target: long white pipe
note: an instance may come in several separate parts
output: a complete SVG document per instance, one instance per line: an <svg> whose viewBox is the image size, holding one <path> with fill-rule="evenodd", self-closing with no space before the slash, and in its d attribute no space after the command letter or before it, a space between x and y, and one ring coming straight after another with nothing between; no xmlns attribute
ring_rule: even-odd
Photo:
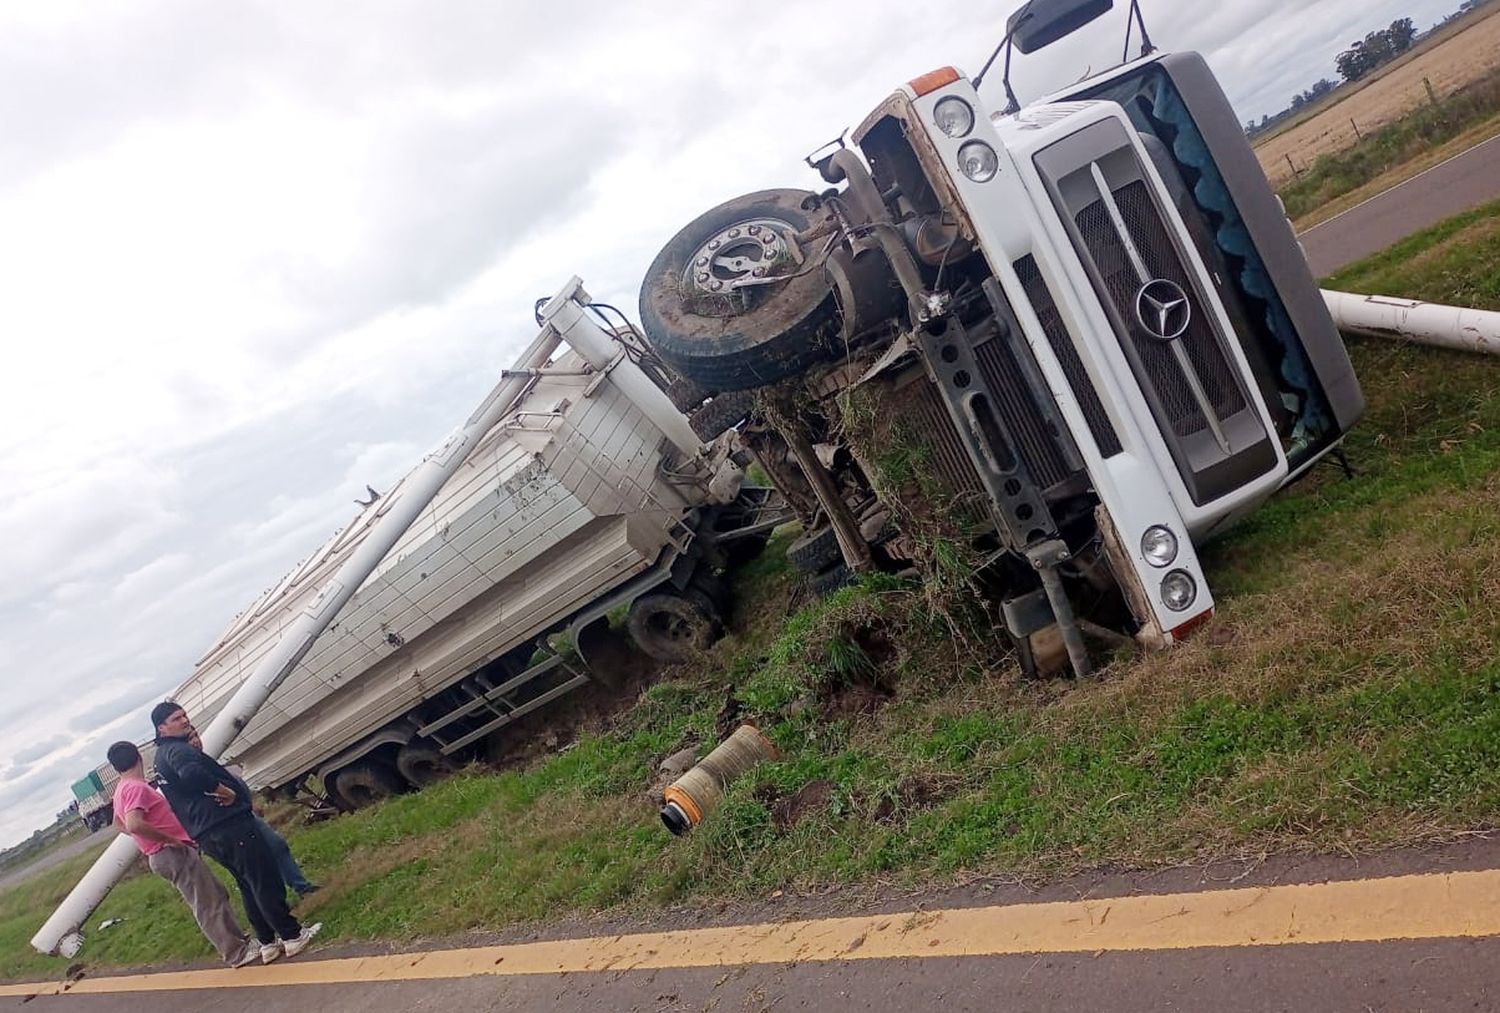
<svg viewBox="0 0 1500 1013"><path fill-rule="evenodd" d="M1458 307L1376 295L1360 295L1323 289L1322 295L1339 330L1381 337L1399 338L1433 346L1500 356L1500 312Z"/></svg>
<svg viewBox="0 0 1500 1013"><path fill-rule="evenodd" d="M703 454L704 444L693 430L687 418L638 365L623 355L622 345L597 324L584 309L590 300L576 275L541 311L543 318L562 335L569 345L599 371L609 373L611 382L662 431L678 450L690 460Z"/></svg>
<svg viewBox="0 0 1500 1013"><path fill-rule="evenodd" d="M416 519L485 433L498 423L532 381L528 374L504 378L460 428L413 471L360 543L287 630L201 734L203 751L218 758L274 691L302 659L318 637ZM111 844L30 941L44 955L60 951L71 957L82 946L82 925L132 863L138 850L133 840L122 836ZM545 364L561 342L559 329L546 325L518 362L516 370L534 370Z"/></svg>

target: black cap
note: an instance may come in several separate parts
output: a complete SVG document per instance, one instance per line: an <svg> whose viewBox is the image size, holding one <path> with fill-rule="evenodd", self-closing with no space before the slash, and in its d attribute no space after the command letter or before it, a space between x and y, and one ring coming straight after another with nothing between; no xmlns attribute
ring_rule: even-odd
<svg viewBox="0 0 1500 1013"><path fill-rule="evenodd" d="M666 802L660 811L661 819L668 830L675 836L681 836L685 834L692 828L692 824L687 815L675 802Z"/></svg>
<svg viewBox="0 0 1500 1013"><path fill-rule="evenodd" d="M168 700L157 704L150 713L150 717L154 733L159 731L161 723L169 716L183 709L181 705L173 701Z"/></svg>

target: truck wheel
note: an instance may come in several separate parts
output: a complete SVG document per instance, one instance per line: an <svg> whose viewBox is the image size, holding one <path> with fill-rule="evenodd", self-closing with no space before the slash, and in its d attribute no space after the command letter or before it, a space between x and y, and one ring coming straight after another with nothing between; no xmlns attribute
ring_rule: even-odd
<svg viewBox="0 0 1500 1013"><path fill-rule="evenodd" d="M376 760L362 760L340 770L330 778L329 792L338 796L337 802L341 802L340 808L351 810L362 808L401 793L405 786L400 775L388 766Z"/></svg>
<svg viewBox="0 0 1500 1013"><path fill-rule="evenodd" d="M786 556L796 569L807 574L818 574L834 564L843 562L842 551L832 526L826 525L804 533L787 548Z"/></svg>
<svg viewBox="0 0 1500 1013"><path fill-rule="evenodd" d="M708 396L709 392L692 380L682 377L672 379L665 388L665 392L680 412L690 412L701 404Z"/></svg>
<svg viewBox="0 0 1500 1013"><path fill-rule="evenodd" d="M396 756L395 762L396 770L408 785L419 789L442 780L451 774L455 768L451 760L429 742L412 741L401 747Z"/></svg>
<svg viewBox="0 0 1500 1013"><path fill-rule="evenodd" d="M649 656L659 661L672 662L687 660L708 647L716 640L720 630L718 618L706 596L695 594L688 598L668 593L657 593L641 597L632 605L627 620L627 629L635 643Z"/></svg>
<svg viewBox="0 0 1500 1013"><path fill-rule="evenodd" d="M627 672L632 670L633 649L627 639L611 629L608 618L600 618L578 632L575 645L583 661L590 679L606 689L617 690L623 686Z"/></svg>
<svg viewBox="0 0 1500 1013"><path fill-rule="evenodd" d="M811 577L808 584L815 595L821 597L828 595L852 583L857 579L857 575L841 560L828 569Z"/></svg>
<svg viewBox="0 0 1500 1013"><path fill-rule="evenodd" d="M713 390L740 390L777 382L833 355L840 329L834 293L821 264L806 262L818 252L813 249L794 251L793 234L807 230L819 216L802 209L809 191L782 189L757 192L723 203L687 225L662 249L646 274L639 301L643 330L656 353L681 374ZM767 277L783 280L762 284Z"/></svg>
<svg viewBox="0 0 1500 1013"><path fill-rule="evenodd" d="M754 406L754 397L749 391L734 391L718 395L705 405L693 411L689 417L690 425L696 435L708 443L749 416Z"/></svg>

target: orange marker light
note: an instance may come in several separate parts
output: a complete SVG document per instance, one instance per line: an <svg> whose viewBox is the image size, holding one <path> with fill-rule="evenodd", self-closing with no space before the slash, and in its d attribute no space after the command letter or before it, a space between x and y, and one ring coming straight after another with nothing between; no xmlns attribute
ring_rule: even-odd
<svg viewBox="0 0 1500 1013"><path fill-rule="evenodd" d="M918 97L959 80L960 74L954 67L948 66L929 72L914 79L908 83Z"/></svg>
<svg viewBox="0 0 1500 1013"><path fill-rule="evenodd" d="M1214 616L1214 609L1209 609L1199 615L1172 629L1170 633L1174 641L1179 642L1185 639L1188 635L1201 626Z"/></svg>

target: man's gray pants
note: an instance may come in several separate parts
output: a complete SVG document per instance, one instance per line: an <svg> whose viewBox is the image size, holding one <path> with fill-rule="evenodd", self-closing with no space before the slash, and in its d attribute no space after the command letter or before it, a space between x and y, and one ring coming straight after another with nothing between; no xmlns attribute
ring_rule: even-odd
<svg viewBox="0 0 1500 1013"><path fill-rule="evenodd" d="M184 847L165 847L146 857L151 870L169 882L179 891L191 910L201 930L225 962L232 963L242 956L250 943L234 914L227 889L212 872L195 849Z"/></svg>

